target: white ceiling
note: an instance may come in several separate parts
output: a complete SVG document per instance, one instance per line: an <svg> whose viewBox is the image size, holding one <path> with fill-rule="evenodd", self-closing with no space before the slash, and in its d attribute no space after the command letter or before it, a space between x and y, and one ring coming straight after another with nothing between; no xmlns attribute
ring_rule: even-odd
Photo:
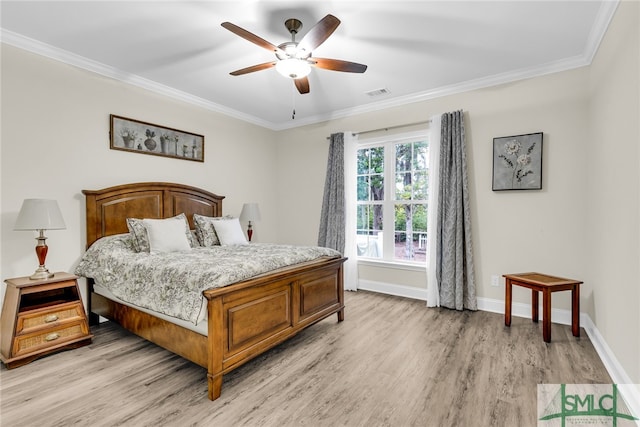
<svg viewBox="0 0 640 427"><path fill-rule="evenodd" d="M543 74L589 65L617 5L617 0L571 1L253 1L3 1L1 7L2 41L26 49L203 106L272 129L284 129ZM304 22L297 41L329 12L343 21L332 36L314 51L314 56L347 60L369 65L364 75L314 69L309 77L311 92L300 96L291 81L271 69L240 76L229 76L230 71L273 60L274 55L219 26L224 20L234 23L276 45L291 40L283 21L294 16ZM390 93L372 98L367 92L384 88ZM290 117L295 106L295 121Z"/></svg>

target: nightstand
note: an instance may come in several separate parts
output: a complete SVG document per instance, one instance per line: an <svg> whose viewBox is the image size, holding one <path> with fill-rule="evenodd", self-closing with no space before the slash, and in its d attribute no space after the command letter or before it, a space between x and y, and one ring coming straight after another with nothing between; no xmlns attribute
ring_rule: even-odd
<svg viewBox="0 0 640 427"><path fill-rule="evenodd" d="M1 316L0 359L9 369L23 365L52 352L79 347L90 343L92 338L77 282L77 276L59 271L51 279L35 280L24 277L4 280L7 285Z"/></svg>

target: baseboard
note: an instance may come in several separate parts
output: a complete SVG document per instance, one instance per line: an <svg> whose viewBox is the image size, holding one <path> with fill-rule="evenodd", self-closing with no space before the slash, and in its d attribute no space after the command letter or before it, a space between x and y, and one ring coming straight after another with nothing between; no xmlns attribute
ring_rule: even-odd
<svg viewBox="0 0 640 427"><path fill-rule="evenodd" d="M640 388L634 384L614 354L587 313L580 313L580 324L587 334L614 383L619 385L618 389L630 410L636 416L640 417ZM358 285L359 289L426 301L427 297L426 289L365 280L360 279ZM480 297L478 301L478 310L492 312L504 315L505 309L505 301ZM551 309L551 322L566 325L571 325L571 310ZM531 304L514 302L512 306L512 316L531 318ZM542 306L539 306L539 313L542 313ZM637 425L640 426L640 420Z"/></svg>
<svg viewBox="0 0 640 427"><path fill-rule="evenodd" d="M478 308L483 311L493 312L495 313L504 314L505 310L505 304L503 300L498 300L480 297L478 300ZM565 325L571 325L571 310L556 309L552 308L551 313L552 322ZM512 305L512 315L518 317L531 318L531 304L514 302ZM588 322L593 325L593 323L587 314L581 312L580 319L580 324L585 326L588 318ZM542 308L542 303L539 306L539 311L540 315L543 313Z"/></svg>
<svg viewBox="0 0 640 427"><path fill-rule="evenodd" d="M426 302L427 298L427 289L386 283L360 279L358 282L358 289L376 292L391 295L404 297L414 299L422 300Z"/></svg>

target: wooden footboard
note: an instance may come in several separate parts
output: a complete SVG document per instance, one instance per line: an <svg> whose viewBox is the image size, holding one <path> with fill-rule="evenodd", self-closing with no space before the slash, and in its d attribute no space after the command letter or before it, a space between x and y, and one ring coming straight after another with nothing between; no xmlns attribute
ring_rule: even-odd
<svg viewBox="0 0 640 427"><path fill-rule="evenodd" d="M297 268L295 272L287 271L253 279L225 288L205 291L205 296L208 300L209 326L209 354L208 377L209 399L214 400L220 396L223 375L289 338L301 330L337 312L339 322L344 319L344 307L342 266L345 258L324 260L321 264L313 263Z"/></svg>

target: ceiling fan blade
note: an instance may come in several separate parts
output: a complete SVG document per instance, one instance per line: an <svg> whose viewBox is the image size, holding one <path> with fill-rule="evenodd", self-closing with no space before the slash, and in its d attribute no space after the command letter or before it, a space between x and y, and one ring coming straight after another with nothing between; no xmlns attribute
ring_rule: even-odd
<svg viewBox="0 0 640 427"><path fill-rule="evenodd" d="M300 94L304 94L309 93L310 89L309 85L309 81L307 77L302 77L304 78L294 79L294 83Z"/></svg>
<svg viewBox="0 0 640 427"><path fill-rule="evenodd" d="M346 61L334 59L318 58L313 57L308 60L313 65L319 68L336 71L358 73L363 73L367 70L367 65Z"/></svg>
<svg viewBox="0 0 640 427"><path fill-rule="evenodd" d="M271 68L275 66L277 61L270 61L272 62L268 62L260 64L255 65L234 71L230 73L231 75L236 76L250 73L267 69Z"/></svg>
<svg viewBox="0 0 640 427"><path fill-rule="evenodd" d="M237 35L257 45L272 52L282 52L281 49L271 43L252 33L236 25L229 22L224 22L220 25L223 27Z"/></svg>
<svg viewBox="0 0 640 427"><path fill-rule="evenodd" d="M311 52L323 43L336 29L339 25L341 21L333 15L328 14L315 25L301 40L298 45L298 49L303 49L307 52Z"/></svg>

